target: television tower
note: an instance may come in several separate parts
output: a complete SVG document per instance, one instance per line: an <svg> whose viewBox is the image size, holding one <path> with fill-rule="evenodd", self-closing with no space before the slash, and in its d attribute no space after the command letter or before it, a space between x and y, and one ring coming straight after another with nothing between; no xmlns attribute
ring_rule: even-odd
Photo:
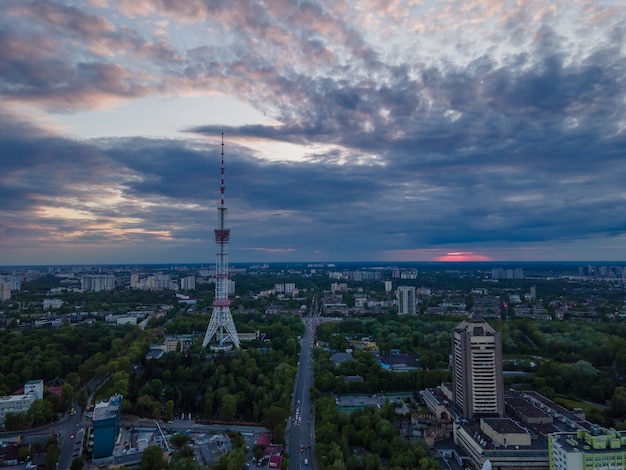
<svg viewBox="0 0 626 470"><path fill-rule="evenodd" d="M227 209L224 203L225 186L224 181L224 141L222 132L221 153L221 203L217 210L218 220L218 227L215 231L215 240L217 247L215 293L212 315L201 347L205 347L215 338L218 344L211 348L218 349L227 349L226 342L230 340L236 348L239 348L240 342L230 310L230 301L228 294L229 275L228 270L228 252L227 247L230 236L230 229L225 228Z"/></svg>

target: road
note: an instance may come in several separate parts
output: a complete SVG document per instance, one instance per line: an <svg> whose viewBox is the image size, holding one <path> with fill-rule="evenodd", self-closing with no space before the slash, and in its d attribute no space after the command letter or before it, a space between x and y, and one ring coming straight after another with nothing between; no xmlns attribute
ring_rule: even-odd
<svg viewBox="0 0 626 470"><path fill-rule="evenodd" d="M307 470L315 468L313 451L314 447L314 412L309 390L313 384L313 363L312 352L317 320L315 316L308 316L304 318L305 332L301 341L301 350L298 371L292 404L293 410L287 429L287 436L289 459L289 470Z"/></svg>
<svg viewBox="0 0 626 470"><path fill-rule="evenodd" d="M80 425L80 409L75 413L70 415L58 425L56 431L60 438L59 443L61 451L59 457L57 467L58 470L69 470L73 458L80 455L82 440L84 437L84 429Z"/></svg>

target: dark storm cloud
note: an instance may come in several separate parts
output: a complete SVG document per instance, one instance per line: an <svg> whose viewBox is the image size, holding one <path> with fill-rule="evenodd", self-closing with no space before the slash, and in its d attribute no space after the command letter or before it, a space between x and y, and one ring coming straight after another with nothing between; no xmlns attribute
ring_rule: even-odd
<svg viewBox="0 0 626 470"><path fill-rule="evenodd" d="M382 2L320 4L302 1L242 2L234 9L231 2L140 0L117 2L122 16L111 15L109 9L50 1L9 2L2 7L11 14L0 20L0 96L12 102L68 112L161 93L222 93L248 103L274 120L274 125L202 125L187 129L188 141L153 138L110 138L78 143L10 114L0 116L0 150L6 170L0 177L0 194L6 198L4 229L33 233L44 229L86 244L111 239L129 243L145 240L165 240L174 244L208 242L219 196L220 133L226 134L226 198L234 235L242 250L289 248L301 253L342 251L338 244L360 253L380 249L406 250L436 246L580 240L623 236L626 223L623 182L626 178L626 59L622 46L626 14L590 3L577 23L557 24L561 18L550 5L537 2L505 8L496 2L472 5L461 17L453 14L455 4L401 8ZM300 158L266 157L279 143L302 149ZM74 220L52 210L42 220L35 214L53 205L73 211ZM31 215L40 228L17 222L20 212Z"/></svg>
<svg viewBox="0 0 626 470"><path fill-rule="evenodd" d="M618 128L623 109L624 85L624 77L614 65L624 61L610 51L597 50L579 62L564 65L560 56L518 59L507 68L486 60L465 68L427 69L412 81L399 74L397 82L381 87L371 82L352 83L327 77L310 81L296 91L305 95L304 101L293 100L295 120L277 128L257 126L228 130L234 134L295 142L337 143L357 151L375 152L383 155L388 165L379 173L382 180L419 186L423 183L443 189L441 194L431 202L459 227L458 233L421 229L423 242L498 240L543 240L584 236L591 226L594 234L618 234L626 221L623 212L615 209L609 218L606 208L620 204L623 195L607 191L607 183L614 184L626 175L623 157L624 137ZM426 108L419 96L422 90L439 100L442 110ZM415 217L431 228L430 214L416 207ZM599 64L600 57L611 58L608 68ZM359 123L366 118L371 128L366 131ZM383 108L389 111L384 119L375 111ZM508 196L526 194L531 202ZM453 118L446 117L444 110L459 114ZM350 175L345 175L344 187L351 184ZM486 207L481 211L471 210L474 205Z"/></svg>

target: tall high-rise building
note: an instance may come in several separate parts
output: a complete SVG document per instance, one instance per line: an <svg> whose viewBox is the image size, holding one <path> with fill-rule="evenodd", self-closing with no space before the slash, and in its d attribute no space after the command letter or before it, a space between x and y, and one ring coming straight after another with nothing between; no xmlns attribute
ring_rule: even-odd
<svg viewBox="0 0 626 470"><path fill-rule="evenodd" d="M473 316L469 319L464 321L452 330L452 358L453 400L461 409L464 418L469 419L492 416L504 417L505 412L504 399L504 385L502 367L502 356L501 335L479 317Z"/></svg>
<svg viewBox="0 0 626 470"><path fill-rule="evenodd" d="M416 314L416 298L415 294L416 292L414 286L399 286L396 293L397 298L398 310L398 314Z"/></svg>
<svg viewBox="0 0 626 470"><path fill-rule="evenodd" d="M212 315L201 346L205 347L215 338L217 342L216 348L221 349L226 348L229 341L238 349L240 342L230 310L228 264L228 245L230 237L230 229L225 228L227 209L224 203L225 186L224 181L224 144L222 133L221 154L221 203L218 209L218 227L215 231L215 240L217 248L215 292Z"/></svg>

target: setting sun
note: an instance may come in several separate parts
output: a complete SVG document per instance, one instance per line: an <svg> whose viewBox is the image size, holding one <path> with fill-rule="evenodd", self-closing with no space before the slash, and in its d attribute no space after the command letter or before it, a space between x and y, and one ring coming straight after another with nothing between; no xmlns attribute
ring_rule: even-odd
<svg viewBox="0 0 626 470"><path fill-rule="evenodd" d="M489 257L485 255L470 252L450 252L438 257L437 256L436 261L443 262L465 262L488 261L494 261Z"/></svg>

